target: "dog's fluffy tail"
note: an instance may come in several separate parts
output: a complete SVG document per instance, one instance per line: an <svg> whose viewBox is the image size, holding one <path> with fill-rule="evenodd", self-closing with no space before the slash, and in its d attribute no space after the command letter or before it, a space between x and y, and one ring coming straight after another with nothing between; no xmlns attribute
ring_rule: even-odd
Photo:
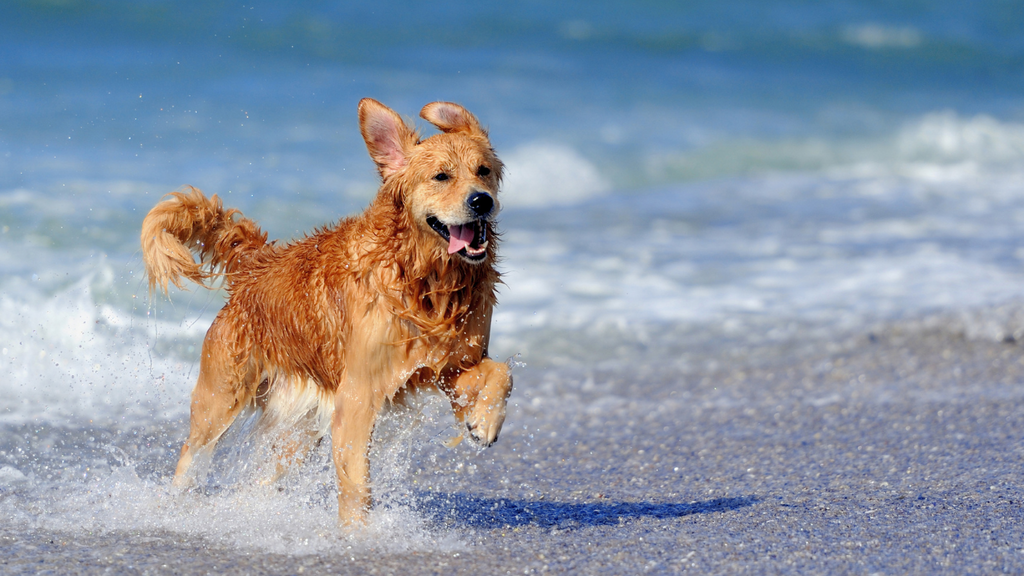
<svg viewBox="0 0 1024 576"><path fill-rule="evenodd" d="M242 217L237 209L225 209L217 195L208 198L199 190L190 186L179 192L173 192L151 210L143 221L141 237L142 253L148 275L150 292L157 284L166 294L169 282L182 289L182 277L209 288L206 279L223 274L230 280L231 274L239 271L270 246L267 242L267 235L252 220ZM193 259L192 251L200 257L198 262Z"/></svg>

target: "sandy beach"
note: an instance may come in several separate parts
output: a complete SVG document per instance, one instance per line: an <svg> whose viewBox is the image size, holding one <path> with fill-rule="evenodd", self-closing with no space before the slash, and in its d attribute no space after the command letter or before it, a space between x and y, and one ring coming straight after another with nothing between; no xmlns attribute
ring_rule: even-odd
<svg viewBox="0 0 1024 576"><path fill-rule="evenodd" d="M524 371L505 435L491 451L453 455L437 444L420 446L405 479L432 479L412 490L411 506L430 538L451 539L442 553L429 550L398 551L367 538L337 536L337 549L310 555L270 554L205 538L147 530L92 532L32 529L8 525L0 531L4 574L99 574L111 570L124 574L337 574L709 573L938 573L961 574L1010 573L1024 569L1020 431L1024 426L1021 352L1017 344L975 340L919 325L896 325L823 345L759 349L699 359L718 368L681 374L655 367L635 372L614 369L549 379L540 371ZM31 451L36 431L26 428L4 434ZM146 464L165 474L170 458ZM51 439L82 434L50 429ZM130 445L123 436L111 435L111 445ZM19 490L0 492L8 506ZM44 495L33 506L46 515Z"/></svg>

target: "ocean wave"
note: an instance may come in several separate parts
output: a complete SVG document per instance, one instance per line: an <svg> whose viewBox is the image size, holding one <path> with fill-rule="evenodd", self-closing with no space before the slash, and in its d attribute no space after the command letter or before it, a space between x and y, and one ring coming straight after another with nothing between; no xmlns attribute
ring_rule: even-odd
<svg viewBox="0 0 1024 576"><path fill-rule="evenodd" d="M93 292L115 282L115 273L106 265L53 294L46 294L27 283L13 279L6 282L0 300L0 372L6 376L0 384L0 423L20 424L39 420L69 422L150 421L154 414L169 415L186 413L192 366L173 354L153 352L158 340L169 343L179 340L198 343L208 324L202 321L180 324L141 318L114 305L98 303Z"/></svg>
<svg viewBox="0 0 1024 576"><path fill-rule="evenodd" d="M995 172L1024 173L1024 124L984 115L965 116L951 110L939 110L905 121L894 130L870 136L837 137L821 136L775 140L750 138L726 139L687 152L654 154L646 162L648 178L655 183L689 181L769 173L826 173L840 177L866 177L899 176L933 181L946 175L953 178L984 173L991 175Z"/></svg>
<svg viewBox="0 0 1024 576"><path fill-rule="evenodd" d="M891 48L910 48L919 46L923 40L923 35L920 30L909 26L897 27L884 25L876 23L863 24L845 27L842 31L842 38L848 43L870 49Z"/></svg>
<svg viewBox="0 0 1024 576"><path fill-rule="evenodd" d="M964 117L951 110L946 110L927 114L903 126L894 137L896 147L899 153L898 158L904 161L917 161L951 163L974 161L987 164L1001 163L1024 164L1024 124L1015 122L1005 122L988 115Z"/></svg>
<svg viewBox="0 0 1024 576"><path fill-rule="evenodd" d="M602 176L597 167L570 147L561 144L531 143L515 149L503 156L506 167L506 171L501 202L504 206L528 208L571 204L604 194L611 189L610 183Z"/></svg>

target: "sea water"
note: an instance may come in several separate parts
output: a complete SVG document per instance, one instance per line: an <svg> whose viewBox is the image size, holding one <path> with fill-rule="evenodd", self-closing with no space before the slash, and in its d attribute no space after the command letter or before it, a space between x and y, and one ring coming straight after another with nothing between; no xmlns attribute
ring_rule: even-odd
<svg viewBox="0 0 1024 576"><path fill-rule="evenodd" d="M323 450L277 488L248 482L245 422L231 430L203 491L181 494L168 485L187 426L188 401L203 335L223 300L223 292L172 290L169 300L149 292L137 241L143 215L165 194L187 183L216 194L284 241L366 207L379 183L358 131L356 104L373 96L432 133L416 114L427 101L462 102L483 121L508 169L501 193L501 287L493 327L492 357L521 355L506 430L527 451L534 431L550 420L613 416L623 403L650 399L664 407L681 380L649 376L663 370L685 375L736 350L773 355L781 347L837 341L897 322L928 322L971 339L1007 342L1021 337L1020 295L1024 284L1024 37L1018 33L1024 16L1008 3L974 3L630 2L480 4L379 2L362 7L305 2L25 1L0 7L0 513L18 532L175 535L239 549L299 554L367 546L394 551L465 550L473 537L421 511L436 489L510 495L523 486L470 482L477 464L499 469L517 454L445 447L456 431L442 401L429 397L381 424L373 461L377 505L366 536L348 537L335 531L331 463ZM590 403L587 392L625 378L637 396L604 394Z"/></svg>

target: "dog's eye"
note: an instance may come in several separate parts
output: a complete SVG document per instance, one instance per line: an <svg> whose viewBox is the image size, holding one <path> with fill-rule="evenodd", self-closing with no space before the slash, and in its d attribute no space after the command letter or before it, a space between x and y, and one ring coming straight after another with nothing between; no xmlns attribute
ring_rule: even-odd
<svg viewBox="0 0 1024 576"><path fill-rule="evenodd" d="M491 171L491 169L486 166L481 165L478 169L477 174L478 176L483 177L490 175Z"/></svg>
<svg viewBox="0 0 1024 576"><path fill-rule="evenodd" d="M449 175L443 172L441 172L434 176L434 180L439 181L445 181L449 179Z"/></svg>

